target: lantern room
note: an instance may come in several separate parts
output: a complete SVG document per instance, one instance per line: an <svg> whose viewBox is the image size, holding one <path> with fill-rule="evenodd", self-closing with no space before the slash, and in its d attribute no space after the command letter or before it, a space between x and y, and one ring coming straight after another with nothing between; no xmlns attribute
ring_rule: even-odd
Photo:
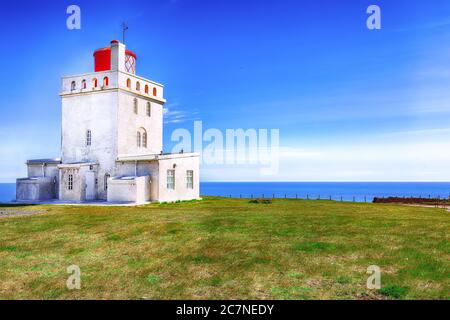
<svg viewBox="0 0 450 320"><path fill-rule="evenodd" d="M125 45L116 40L112 40L109 47L99 49L94 52L94 56L95 72L114 70L124 71L132 74L136 74L136 62L137 58L136 54L129 50L125 50Z"/></svg>

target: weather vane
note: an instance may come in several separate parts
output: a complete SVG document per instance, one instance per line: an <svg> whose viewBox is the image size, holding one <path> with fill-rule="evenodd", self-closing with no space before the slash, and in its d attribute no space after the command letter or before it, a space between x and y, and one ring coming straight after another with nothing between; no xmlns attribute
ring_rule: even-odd
<svg viewBox="0 0 450 320"><path fill-rule="evenodd" d="M122 43L126 44L125 43L125 36L126 32L128 29L128 24L125 22L123 22L122 25L122 32L123 34Z"/></svg>

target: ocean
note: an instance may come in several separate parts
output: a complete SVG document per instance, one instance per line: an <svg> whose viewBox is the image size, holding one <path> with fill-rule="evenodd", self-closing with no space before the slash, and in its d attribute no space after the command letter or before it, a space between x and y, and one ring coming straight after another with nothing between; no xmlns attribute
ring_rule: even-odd
<svg viewBox="0 0 450 320"><path fill-rule="evenodd" d="M405 197L435 197L448 198L450 195L450 182L201 182L200 187L200 192L202 196L246 197L274 197L303 198L318 199L316 198L339 200L347 201L368 202L372 201L374 197L386 197L390 196ZM0 202L5 202L10 201L15 198L15 184L0 184Z"/></svg>

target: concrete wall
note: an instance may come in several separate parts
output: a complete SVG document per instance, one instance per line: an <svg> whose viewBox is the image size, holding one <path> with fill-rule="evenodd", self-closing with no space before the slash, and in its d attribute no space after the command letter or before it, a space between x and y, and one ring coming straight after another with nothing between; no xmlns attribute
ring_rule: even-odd
<svg viewBox="0 0 450 320"><path fill-rule="evenodd" d="M130 155L149 154L154 153L159 154L163 149L163 105L148 98L129 92L119 91L118 126L118 154L121 155L125 154ZM137 133L140 128L144 128L147 133L147 148L137 146ZM150 117L146 114L147 103L151 103L151 113ZM137 99L138 105L138 114L134 113L134 99Z"/></svg>
<svg viewBox="0 0 450 320"><path fill-rule="evenodd" d="M57 164L50 163L43 166L41 165L43 164L28 164L27 166L28 178L45 177L47 177L51 179L53 185L54 184L55 185L53 193L53 198L58 198L59 196L59 192L58 188L59 182L59 170L57 166Z"/></svg>
<svg viewBox="0 0 450 320"><path fill-rule="evenodd" d="M97 175L98 176L97 193L99 199L106 199L106 192L104 182L106 173L114 177L115 162L117 155L117 127L118 93L114 91L105 91L105 92L77 95L63 96L62 101L62 159L63 163L85 162L95 162L99 164ZM91 146L86 146L86 133L89 129L92 135Z"/></svg>
<svg viewBox="0 0 450 320"><path fill-rule="evenodd" d="M79 167L64 167L60 168L60 181L59 188L60 200L67 201L75 201L80 202L85 201L86 197L86 182L85 175L87 171L90 171L89 166L83 166ZM73 189L69 191L68 184L68 177L69 173L73 175Z"/></svg>
<svg viewBox="0 0 450 320"><path fill-rule="evenodd" d="M151 185L149 176L140 176L142 177L119 178L113 178L109 179L108 184L108 202L130 202L141 203L146 202L150 200L150 191Z"/></svg>
<svg viewBox="0 0 450 320"><path fill-rule="evenodd" d="M57 185L55 185L53 179L50 177L39 177L35 178L17 179L16 184L16 200L31 200L33 201L55 199L55 189Z"/></svg>
<svg viewBox="0 0 450 320"><path fill-rule="evenodd" d="M157 197L159 201L170 201L198 199L200 198L199 191L199 156L194 156L192 157L177 158L171 159L159 160L159 175L158 193ZM171 190L167 189L167 170L174 169L175 171L175 189ZM187 170L194 170L194 175L193 179L194 181L193 189L187 189Z"/></svg>

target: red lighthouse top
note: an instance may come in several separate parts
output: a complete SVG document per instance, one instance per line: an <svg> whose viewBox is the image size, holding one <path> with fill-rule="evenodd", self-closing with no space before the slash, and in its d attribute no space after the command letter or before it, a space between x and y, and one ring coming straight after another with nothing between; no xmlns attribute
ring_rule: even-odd
<svg viewBox="0 0 450 320"><path fill-rule="evenodd" d="M99 49L94 52L95 72L106 71L111 70L111 46ZM125 50L125 63L126 71L131 73L135 73L136 67L136 62L137 58L136 54L129 50ZM110 44L117 44L120 42L114 39Z"/></svg>

